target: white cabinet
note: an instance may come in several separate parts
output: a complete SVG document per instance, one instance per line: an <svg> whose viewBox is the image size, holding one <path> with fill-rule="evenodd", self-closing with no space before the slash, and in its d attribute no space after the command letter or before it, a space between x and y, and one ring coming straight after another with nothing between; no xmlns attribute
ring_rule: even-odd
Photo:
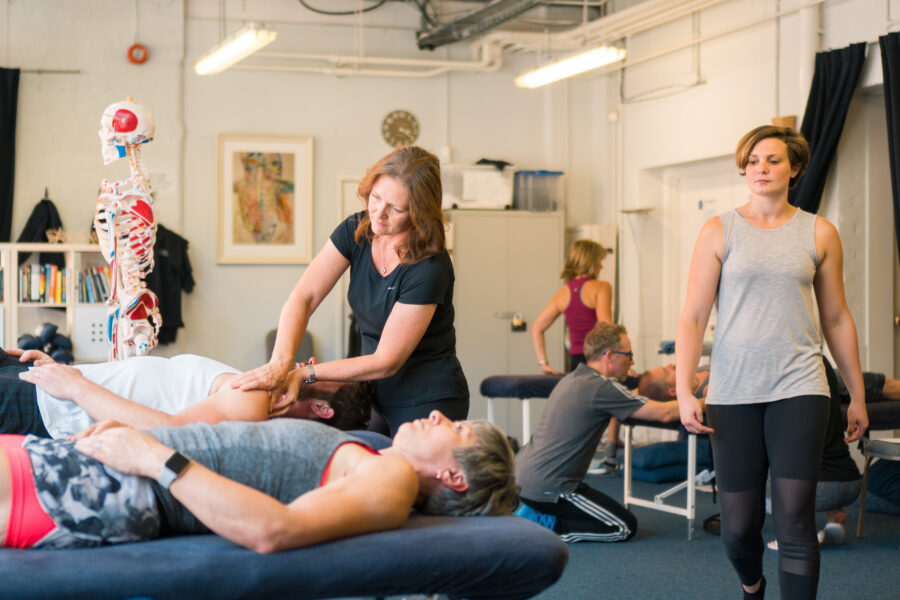
<svg viewBox="0 0 900 600"><path fill-rule="evenodd" d="M451 227L448 240L455 271L454 305L458 355L468 382L471 396L469 417L486 418L486 401L479 391L481 381L488 376L511 374L539 374L540 370L531 340L531 328L536 318L562 284L559 274L563 267L564 239L563 214L556 212L450 210L447 214ZM522 436L522 403L515 399L496 399L495 404L495 422L510 435ZM547 355L551 365L564 366L563 328L561 319L546 332ZM531 405L531 422L535 424L546 401L533 401ZM511 324L517 312L525 322L525 331L514 331Z"/></svg>
<svg viewBox="0 0 900 600"><path fill-rule="evenodd" d="M17 348L17 337L24 333L33 334L38 326L48 322L57 325L59 332L70 337L73 343L73 354L78 362L106 359L106 306L101 302L81 301L79 285L85 270L106 266L98 245L92 244L0 243L0 265L2 269L2 309L0 313L0 338L5 348ZM65 275L54 278L53 288L61 284L60 293L54 296L49 293L51 286L45 275L42 289L38 278L34 295L29 281L28 290L24 289L23 268L18 264L20 255L30 255L21 266L28 266L33 279L41 273L40 253L55 253L64 256Z"/></svg>

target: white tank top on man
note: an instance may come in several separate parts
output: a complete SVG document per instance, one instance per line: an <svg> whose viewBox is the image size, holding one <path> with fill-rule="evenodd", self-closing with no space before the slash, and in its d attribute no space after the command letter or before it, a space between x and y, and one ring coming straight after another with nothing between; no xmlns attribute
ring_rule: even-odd
<svg viewBox="0 0 900 600"><path fill-rule="evenodd" d="M122 397L168 414L175 414L206 398L216 377L224 373L240 373L237 369L208 358L191 354L183 354L169 358L149 356L132 357L119 361L75 365L87 379ZM47 430L53 438L61 438L77 432L94 423L93 419L75 402L54 397L37 387L36 398L41 417Z"/></svg>

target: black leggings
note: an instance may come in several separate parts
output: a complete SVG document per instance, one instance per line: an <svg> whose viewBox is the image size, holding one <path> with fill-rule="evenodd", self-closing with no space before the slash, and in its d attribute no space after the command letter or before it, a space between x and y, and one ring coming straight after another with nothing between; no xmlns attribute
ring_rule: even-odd
<svg viewBox="0 0 900 600"><path fill-rule="evenodd" d="M32 363L20 363L16 357L6 355L0 362L0 433L13 434L34 434L40 437L50 437L41 417L36 398L36 390L35 385L19 379L18 375L28 369Z"/></svg>
<svg viewBox="0 0 900 600"><path fill-rule="evenodd" d="M782 598L799 599L816 597L819 572L819 551L814 518L815 492L828 418L829 399L824 396L801 396L768 403L732 405L707 405L708 425L714 429L711 440L722 514L721 535L726 553L738 574L742 584L752 586L762 577L763 542L761 531L764 522L767 472L771 470L773 520L779 548L779 580Z"/></svg>
<svg viewBox="0 0 900 600"><path fill-rule="evenodd" d="M574 492L561 495L556 503L538 502L523 498L522 502L537 511L538 515L521 514L555 531L566 543L584 541L607 542L627 541L635 535L638 525L636 517L627 509L615 500L581 482Z"/></svg>

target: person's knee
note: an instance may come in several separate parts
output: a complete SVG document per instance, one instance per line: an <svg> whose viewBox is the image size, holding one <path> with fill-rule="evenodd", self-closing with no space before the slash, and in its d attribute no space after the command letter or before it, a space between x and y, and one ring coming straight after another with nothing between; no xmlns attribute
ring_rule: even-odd
<svg viewBox="0 0 900 600"><path fill-rule="evenodd" d="M721 521L721 530L720 534L726 554L731 560L751 557L755 556L762 552L762 541L761 534L758 528L738 528L728 524L728 519Z"/></svg>

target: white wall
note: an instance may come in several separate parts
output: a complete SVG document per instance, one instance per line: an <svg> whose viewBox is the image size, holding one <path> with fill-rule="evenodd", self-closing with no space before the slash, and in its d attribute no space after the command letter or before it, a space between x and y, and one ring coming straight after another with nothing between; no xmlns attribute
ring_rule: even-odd
<svg viewBox="0 0 900 600"><path fill-rule="evenodd" d="M662 229L661 210L626 217L619 209L661 206L663 168L728 155L743 132L778 115L803 115L815 50L874 40L888 30L888 15L900 16L900 0L836 0L773 20L610 74L571 80L533 91L514 88L513 76L535 64L533 54L506 54L502 68L494 73L453 73L427 79L386 79L236 70L205 78L193 74L192 63L219 39L217 0L139 0L138 38L150 49L150 61L139 67L125 61L125 50L134 40L134 3L117 0L0 0L0 65L28 69L76 69L79 74L22 74L20 93L13 234L17 235L47 185L69 231L87 230L100 179L124 177L126 164L103 167L95 130L103 107L130 94L150 108L157 120L157 139L145 147L144 157L153 178L160 222L188 238L198 288L184 300L186 327L164 353L187 351L208 354L245 369L262 363L264 332L275 326L281 305L304 267L216 265L216 135L220 133L299 134L314 136L314 247L323 246L339 215L338 177L356 176L389 149L380 137L380 120L393 109L411 110L421 122L420 144L439 154L448 148L455 163L470 163L482 157L508 160L520 168L560 169L567 172L567 225L611 221L620 227L620 306L639 353L638 366L656 363L655 342L675 335L662 330L657 303L662 296L660 264ZM471 59L467 43L423 53L414 48L419 15L407 5L392 2L362 18L330 19L310 14L294 0L226 1L229 32L243 20L266 21L280 31L273 50L399 56L403 57ZM798 0L734 0L628 40L630 58L649 55L693 38L729 29L805 2ZM320 308L310 325L321 359L337 358L341 346L339 300L334 294ZM866 86L879 85L880 63L866 66ZM642 233L639 256L635 227Z"/></svg>
<svg viewBox="0 0 900 600"><path fill-rule="evenodd" d="M816 8L808 8L702 43L696 53L685 49L624 71L623 93L618 97L621 130L622 192L618 200L622 208L648 207L655 209L643 215L621 215L623 245L622 318L639 353L638 367L651 366L665 359L655 356L660 339L673 339L676 331L663 331L660 308L652 303L661 301L663 277L658 265L662 259L661 234L666 224L662 222L660 173L667 166L689 164L732 154L737 140L746 131L777 116L794 115L801 121L812 76L815 52L863 41L872 42L888 31L888 3L893 15L900 15L900 3L869 0L834 0ZM774 15L778 6L783 10L806 3L798 1L731 0L703 12L697 22L689 18L629 39L630 58L655 53L690 39L692 35L706 36ZM850 177L863 178L875 163L863 160L847 170L842 183L833 170L825 200L844 207L844 213L857 209L860 195L841 194L835 190L852 187ZM876 266L866 262L867 251L863 247L845 263L845 270L864 282ZM880 85L880 56L870 51L863 84L870 87ZM863 346L868 341L866 301L860 300L853 307ZM860 138L842 146L838 154L848 160L869 138L863 132ZM855 244L866 244L867 237L861 232L848 233ZM848 119L848 127L865 126L865 118ZM864 285L853 293L867 297L869 289ZM642 240L640 249L634 245L635 238ZM855 137L845 130L846 139Z"/></svg>
<svg viewBox="0 0 900 600"><path fill-rule="evenodd" d="M103 107L130 95L150 108L157 121L157 139L144 147L144 157L157 193L156 208L161 223L187 237L198 288L184 299L185 327L174 344L160 348L163 355L187 351L207 354L246 369L264 361L264 334L276 325L281 305L304 267L216 265L216 135L220 133L301 134L314 136L314 247L321 248L339 219L338 176L360 176L367 166L390 149L380 137L381 119L393 109L407 109L422 123L419 144L437 153L448 147L454 162L470 163L482 157L508 160L523 168L566 169L566 94L563 85L533 94L513 87L516 57L498 73L455 73L427 79L340 78L292 73L233 70L211 77L194 75L193 61L219 40L218 1L139 0L139 37L151 53L145 66L129 65L124 52L134 40L134 3L108 0L72 3L61 0L0 0L0 65L25 69L75 69L79 74L23 74L20 89L13 236L18 234L46 184L68 230L88 230L100 179L127 177L126 163L103 167L96 132ZM249 3L227 2L228 32L244 18L269 22L280 31L276 51L354 54L361 46L367 54L470 60L469 46L421 53L414 49L418 15L411 7L391 3L361 19L367 26L360 32L357 19L329 20L332 26L314 26L324 20L289 0L271 0ZM339 357L340 299L334 293L318 310L310 324L322 360Z"/></svg>

